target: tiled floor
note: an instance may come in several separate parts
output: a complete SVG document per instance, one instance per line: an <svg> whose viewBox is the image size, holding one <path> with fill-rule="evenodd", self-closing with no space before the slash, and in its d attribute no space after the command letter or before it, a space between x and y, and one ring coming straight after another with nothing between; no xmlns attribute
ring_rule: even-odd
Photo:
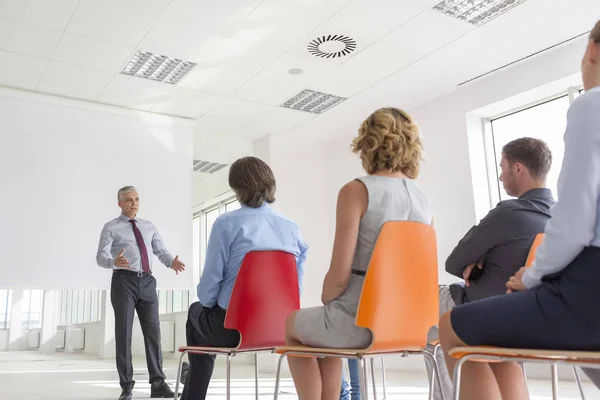
<svg viewBox="0 0 600 400"><path fill-rule="evenodd" d="M39 400L80 400L84 399L101 400L115 400L120 392L113 360L99 360L85 355L61 354L43 355L30 352L0 352L0 400ZM410 374L387 371L388 399L423 400L427 399L427 384L425 374ZM254 399L253 368L248 365L233 364L232 398L236 400ZM145 360L136 360L135 365L139 367L136 371L137 383L134 392L134 399L148 398L150 392L145 369L141 369ZM217 367L209 392L209 399L225 399L224 369ZM529 380L533 400L551 400L551 395L549 382ZM261 374L260 395L265 399L272 398L274 385L273 375ZM579 399L579 393L573 382L560 382L560 399ZM286 377L282 383L280 399L296 399L294 388L290 379ZM585 383L587 399L600 399L600 393L591 384ZM175 376L176 363L172 360L165 360L165 373L171 378ZM381 386L379 392L378 399L381 399Z"/></svg>

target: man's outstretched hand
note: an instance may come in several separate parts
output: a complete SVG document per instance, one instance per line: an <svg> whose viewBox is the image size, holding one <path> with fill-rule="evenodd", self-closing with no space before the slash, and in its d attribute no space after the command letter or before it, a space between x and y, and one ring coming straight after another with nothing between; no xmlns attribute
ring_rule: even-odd
<svg viewBox="0 0 600 400"><path fill-rule="evenodd" d="M185 270L185 264L181 261L179 260L178 255L173 260L171 268L176 271L176 274Z"/></svg>
<svg viewBox="0 0 600 400"><path fill-rule="evenodd" d="M123 249L117 256L114 262L115 266L119 267L120 268L130 268L130 266L129 262L124 256L125 249Z"/></svg>

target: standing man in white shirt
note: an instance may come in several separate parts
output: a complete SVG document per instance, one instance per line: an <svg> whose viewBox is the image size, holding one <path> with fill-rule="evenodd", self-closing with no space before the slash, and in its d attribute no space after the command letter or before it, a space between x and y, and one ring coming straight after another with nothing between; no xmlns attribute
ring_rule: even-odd
<svg viewBox="0 0 600 400"><path fill-rule="evenodd" d="M485 345L512 348L530 348L552 350L600 351L600 314L597 307L600 302L600 187L600 20L591 32L582 64L582 77L586 93L574 100L568 112L564 159L558 182L558 202L551 211L551 218L547 225L545 238L537 252L536 260L530 268L522 268L507 282L508 295L498 296L459 306L443 316L440 322L440 340L445 353L456 347ZM466 363L462 376L460 399L529 399L527 387L521 367L515 363ZM457 360L447 356L446 361L449 372L453 373Z"/></svg>
<svg viewBox="0 0 600 400"><path fill-rule="evenodd" d="M174 393L165 381L165 376L162 369L162 356L156 280L152 275L151 260L148 251L151 250L165 266L174 270L177 274L185 269L185 265L179 260L178 256L173 257L166 248L158 231L152 222L138 218L139 196L135 186L125 186L118 191L118 204L122 212L120 216L105 224L100 237L97 255L98 266L113 270L111 286L111 301L115 316L116 363L122 390L119 400L131 400L134 385L131 347L134 312L137 312L143 332L152 398L174 398Z"/></svg>

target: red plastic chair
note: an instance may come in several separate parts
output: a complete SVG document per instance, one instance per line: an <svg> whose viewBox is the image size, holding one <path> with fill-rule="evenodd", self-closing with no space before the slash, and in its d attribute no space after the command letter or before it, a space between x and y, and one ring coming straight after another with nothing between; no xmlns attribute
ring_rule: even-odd
<svg viewBox="0 0 600 400"><path fill-rule="evenodd" d="M246 254L235 282L226 315L224 326L229 329L236 329L240 334L240 341L236 347L228 348L183 346L178 349L181 354L179 362L176 384L175 399L177 399L183 357L187 354L227 355L227 399L230 399L230 362L232 357L240 353L255 353L255 384L256 396L258 400L258 352L270 352L277 347L285 345L285 325L287 317L300 307L299 288L296 261L294 255L281 251L254 251Z"/></svg>

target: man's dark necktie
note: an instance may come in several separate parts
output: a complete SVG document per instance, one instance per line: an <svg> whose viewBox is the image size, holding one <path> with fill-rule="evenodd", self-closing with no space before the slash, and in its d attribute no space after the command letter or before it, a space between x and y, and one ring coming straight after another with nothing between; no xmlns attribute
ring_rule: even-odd
<svg viewBox="0 0 600 400"><path fill-rule="evenodd" d="M149 260L146 246L143 239L142 235L136 224L136 221L132 219L128 220L132 225L133 230L135 238L141 254L142 272L149 272L150 270L149 264Z"/></svg>

